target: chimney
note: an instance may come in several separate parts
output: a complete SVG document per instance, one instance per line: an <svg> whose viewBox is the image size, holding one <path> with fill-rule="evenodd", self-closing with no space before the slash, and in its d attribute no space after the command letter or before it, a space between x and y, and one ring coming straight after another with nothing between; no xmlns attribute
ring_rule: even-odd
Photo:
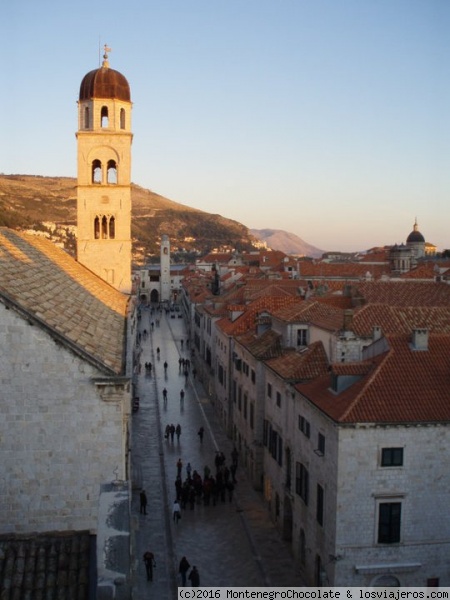
<svg viewBox="0 0 450 600"><path fill-rule="evenodd" d="M382 336L382 330L380 326L374 326L373 329L373 336L372 334L373 340L374 342L381 338Z"/></svg>
<svg viewBox="0 0 450 600"><path fill-rule="evenodd" d="M353 310L349 309L345 309L344 312L344 320L343 327L344 331L352 331L353 325Z"/></svg>
<svg viewBox="0 0 450 600"><path fill-rule="evenodd" d="M422 328L415 328L412 332L412 346L414 350L428 350L428 341L429 333L428 329Z"/></svg>

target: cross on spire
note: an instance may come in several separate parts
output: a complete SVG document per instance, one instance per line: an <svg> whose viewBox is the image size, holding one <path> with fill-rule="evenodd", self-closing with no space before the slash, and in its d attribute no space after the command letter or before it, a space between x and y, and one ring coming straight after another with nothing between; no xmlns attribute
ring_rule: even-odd
<svg viewBox="0 0 450 600"><path fill-rule="evenodd" d="M110 47L109 48L107 44L104 44L104 51L103 60L104 58L102 65L103 67L107 68L109 67L108 54L109 53L112 51Z"/></svg>

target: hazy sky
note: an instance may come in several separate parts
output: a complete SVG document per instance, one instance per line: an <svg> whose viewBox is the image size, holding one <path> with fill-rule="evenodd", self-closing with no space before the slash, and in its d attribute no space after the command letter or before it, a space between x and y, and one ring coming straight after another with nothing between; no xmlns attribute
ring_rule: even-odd
<svg viewBox="0 0 450 600"><path fill-rule="evenodd" d="M239 221L249 227L284 229L325 250L354 250L405 241L417 216L420 232L440 249L450 248L450 0L77 0L3 0L0 12L1 97L0 172L76 177L77 100L82 76L99 66L99 42L111 46L110 65L129 79L133 103L133 182L187 205Z"/></svg>

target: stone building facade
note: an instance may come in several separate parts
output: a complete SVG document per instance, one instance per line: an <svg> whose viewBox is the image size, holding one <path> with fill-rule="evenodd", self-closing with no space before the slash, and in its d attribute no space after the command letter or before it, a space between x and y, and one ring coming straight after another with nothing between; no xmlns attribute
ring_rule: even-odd
<svg viewBox="0 0 450 600"><path fill-rule="evenodd" d="M450 423L448 378L450 371L450 292L446 284L411 282L360 282L353 298L349 296L287 300L278 288L272 299L261 295L253 281L255 300L244 282L228 294L204 299L191 310L189 302L201 298L198 278L185 292L186 315L191 315L198 372L207 373L217 413L240 452L240 463L248 472L256 489L262 490L269 514L293 552L309 585L359 586L449 586L450 580L448 561L450 531L448 518ZM207 348L213 348L210 361ZM274 298L284 299L277 306Z"/></svg>
<svg viewBox="0 0 450 600"><path fill-rule="evenodd" d="M128 313L128 299L48 241L16 233L4 228L0 230L0 335L3 342L0 347L1 382L0 457L0 533L78 530L97 531L99 485L107 481L128 479L128 443L131 406L131 358L126 339L132 319Z"/></svg>

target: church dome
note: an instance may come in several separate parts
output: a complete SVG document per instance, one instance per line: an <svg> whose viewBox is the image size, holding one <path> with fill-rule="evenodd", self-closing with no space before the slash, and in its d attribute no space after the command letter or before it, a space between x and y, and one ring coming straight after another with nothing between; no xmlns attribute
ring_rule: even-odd
<svg viewBox="0 0 450 600"><path fill-rule="evenodd" d="M79 100L82 101L96 98L115 99L129 102L131 97L130 92L130 87L126 78L119 72L109 67L108 57L105 51L104 60L101 67L91 71L84 76L80 86Z"/></svg>
<svg viewBox="0 0 450 600"><path fill-rule="evenodd" d="M407 239L407 243L425 243L425 239L423 235L419 232L417 222L417 220L414 225L414 229L413 230L409 235Z"/></svg>

